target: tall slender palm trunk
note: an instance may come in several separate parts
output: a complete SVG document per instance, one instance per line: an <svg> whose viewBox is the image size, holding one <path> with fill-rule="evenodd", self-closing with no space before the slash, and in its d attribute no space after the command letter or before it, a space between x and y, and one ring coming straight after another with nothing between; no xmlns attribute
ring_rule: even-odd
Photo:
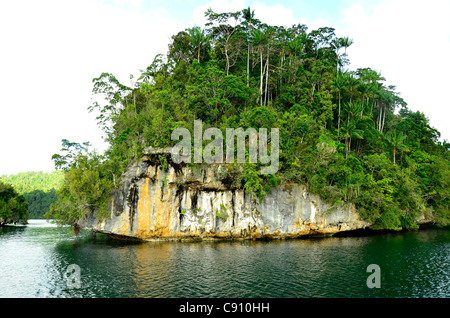
<svg viewBox="0 0 450 318"><path fill-rule="evenodd" d="M248 43L247 65L247 85L249 88L249 79L250 65L249 67L250 63L250 43Z"/></svg>
<svg viewBox="0 0 450 318"><path fill-rule="evenodd" d="M263 69L263 51L261 46L260 48L260 92L259 90L261 99L260 104L262 107L263 103Z"/></svg>
<svg viewBox="0 0 450 318"><path fill-rule="evenodd" d="M268 96L268 85L269 67L269 47L268 50L266 64L267 69L264 71L266 71L266 75L265 92L265 100L264 105L267 106Z"/></svg>
<svg viewBox="0 0 450 318"><path fill-rule="evenodd" d="M338 96L339 95L338 97L339 101L338 116L338 136L339 134L340 129L340 125L341 109L341 94L339 90Z"/></svg>

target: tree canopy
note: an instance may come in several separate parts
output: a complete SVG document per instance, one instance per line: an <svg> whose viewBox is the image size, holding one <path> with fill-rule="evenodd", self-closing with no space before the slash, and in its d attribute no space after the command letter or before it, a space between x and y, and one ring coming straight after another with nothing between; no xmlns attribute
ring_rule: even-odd
<svg viewBox="0 0 450 318"><path fill-rule="evenodd" d="M28 217L31 219L42 219L49 210L51 204L57 202L57 196L56 191L62 186L64 178L64 174L59 170L51 172L33 171L27 172L23 172L11 175L4 175L0 177L0 181L11 184L15 188L17 192L25 198L28 206Z"/></svg>
<svg viewBox="0 0 450 318"><path fill-rule="evenodd" d="M24 197L18 193L14 187L10 184L4 183L0 180L0 226L10 223L15 223L20 222L25 224L28 219L28 208L27 203Z"/></svg>
<svg viewBox="0 0 450 318"><path fill-rule="evenodd" d="M65 182L58 201L49 215L72 223L87 212L104 207L110 190L117 186L124 169L142 156L144 147L172 147L171 131L182 126L193 132L193 120L202 120L204 128L216 127L224 132L226 128L278 128L280 132L280 168L276 175L261 175L256 164L245 163L243 174L235 176L237 184L262 198L275 186L285 182L298 182L306 185L311 192L318 194L330 204L354 203L362 216L377 228L397 229L414 227L417 217L424 215L441 224L449 224L450 195L449 143L439 141L440 136L423 113L411 111L394 86L387 85L384 76L369 67L353 70L346 69L349 64L347 52L354 41L347 37L338 37L333 28L325 27L309 31L306 25L272 26L257 19L257 12L248 7L240 12L217 13L209 10L204 14L209 21L204 28L196 26L173 35L166 55L158 54L131 87L121 84L112 74L104 73L93 81L95 102L88 110L98 112L97 120L110 146L104 155L89 152L79 144L64 141L65 152L54 156L56 166L65 166Z"/></svg>

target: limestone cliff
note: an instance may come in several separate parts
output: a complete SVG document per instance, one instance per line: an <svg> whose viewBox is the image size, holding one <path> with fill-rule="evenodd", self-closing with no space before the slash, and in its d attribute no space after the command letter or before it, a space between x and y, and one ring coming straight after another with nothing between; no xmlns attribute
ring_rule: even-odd
<svg viewBox="0 0 450 318"><path fill-rule="evenodd" d="M111 217L99 222L94 213L79 221L79 225L83 228L103 233L145 239L224 238L268 238L291 237L319 234L331 234L343 231L365 228L369 225L360 218L353 205L332 207L323 202L318 196L308 193L303 185L288 184L272 189L262 202L252 196L247 195L242 188L234 186L230 177L233 172L223 165L208 165L192 167L171 164L165 169L151 156L145 156L142 160L130 167L123 175L121 188L114 193L109 207Z"/></svg>

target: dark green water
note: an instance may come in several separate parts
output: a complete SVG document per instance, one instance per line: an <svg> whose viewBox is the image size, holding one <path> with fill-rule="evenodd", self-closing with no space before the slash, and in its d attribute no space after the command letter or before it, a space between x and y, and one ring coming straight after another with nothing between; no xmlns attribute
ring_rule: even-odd
<svg viewBox="0 0 450 318"><path fill-rule="evenodd" d="M353 237L264 242L243 241L239 242L151 243L126 243L113 240L103 235L83 232L77 237L71 235L71 228L59 228L40 220L31 220L29 226L0 228L0 298L65 297L94 297L98 298L129 297L257 298L366 297L448 298L450 294L450 229L428 229L415 232L384 234L366 237ZM370 264L376 264L380 266L381 288L368 288L366 281L370 274L365 271ZM70 264L76 264L80 270L80 289L69 284L64 274Z"/></svg>

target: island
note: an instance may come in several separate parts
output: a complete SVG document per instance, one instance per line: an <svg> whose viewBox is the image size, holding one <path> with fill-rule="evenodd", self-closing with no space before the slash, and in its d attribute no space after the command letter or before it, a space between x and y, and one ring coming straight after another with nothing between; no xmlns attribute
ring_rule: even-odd
<svg viewBox="0 0 450 318"><path fill-rule="evenodd" d="M450 184L449 142L440 140L440 133L431 126L425 114L410 110L395 86L388 85L381 73L369 67L350 70L347 52L353 42L350 38L336 36L334 28L324 27L309 31L306 25L275 26L259 21L250 7L241 11L220 13L209 10L205 12L208 22L204 28L194 26L173 35L166 54L159 54L137 79L131 77L128 85L122 83L110 72L93 79L93 104L87 109L95 115L109 145L106 153L91 152L89 142L78 143L63 139L61 152L52 156L56 167L64 171L64 183L58 191L58 200L45 216L59 222L120 237L143 239L236 239L281 238L331 234L360 229L385 230L417 229L421 223L450 224ZM264 173L269 157L276 161L276 172ZM180 132L187 132L192 139L180 145ZM264 138L252 138L252 131L267 132ZM227 129L244 132L243 136L227 135ZM238 148L240 136L245 148ZM225 157L221 145L228 145Z"/></svg>

